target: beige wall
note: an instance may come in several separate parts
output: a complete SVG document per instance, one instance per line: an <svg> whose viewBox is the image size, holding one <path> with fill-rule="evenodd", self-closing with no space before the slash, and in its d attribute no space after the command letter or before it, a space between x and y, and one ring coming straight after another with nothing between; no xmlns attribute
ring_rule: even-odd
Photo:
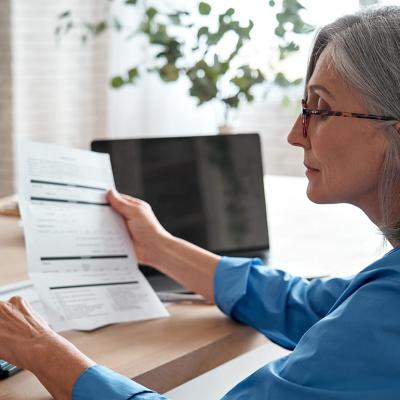
<svg viewBox="0 0 400 400"><path fill-rule="evenodd" d="M23 0L0 0L0 197L13 193L15 179L13 149L19 139L58 143L88 149L91 139L106 136L107 118L108 65L109 37L105 35L83 46L79 36L74 32L65 37L61 42L57 42L55 34L57 16L66 10L72 10L77 20L101 20L108 12L109 0L40 0L40 8L36 2Z"/></svg>
<svg viewBox="0 0 400 400"><path fill-rule="evenodd" d="M11 59L11 45L10 22L10 10L11 12L10 0L0 0L0 90L0 196L11 194L13 191L13 184L12 180L13 168L12 133L13 129L12 122L12 92Z"/></svg>

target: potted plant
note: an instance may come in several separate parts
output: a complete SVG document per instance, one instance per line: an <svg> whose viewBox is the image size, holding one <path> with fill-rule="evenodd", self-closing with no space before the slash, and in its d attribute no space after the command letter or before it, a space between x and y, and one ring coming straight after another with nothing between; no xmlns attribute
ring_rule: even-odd
<svg viewBox="0 0 400 400"><path fill-rule="evenodd" d="M117 17L112 15L107 19L96 21L78 21L74 19L73 10L68 10L60 14L55 33L60 37L75 29L79 30L83 44L111 29L125 35L126 39L132 41L146 39L151 55L146 63L134 65L122 73L112 77L110 81L112 87L117 89L127 85L133 85L147 73L157 74L161 80L167 83L186 78L190 84L189 95L197 99L198 106L213 101L217 101L224 106L224 121L219 131L229 131L229 120L230 110L238 108L243 102L252 102L255 97L253 91L256 86L271 82L284 87L299 84L302 79L290 80L279 70L269 71L270 78L258 67L245 62L240 57L242 50L250 40L254 24L251 19L243 26L236 17L236 10L230 6L224 12L215 14L211 5L203 0L199 2L195 12L172 8L167 2L150 4L145 0L124 0L123 7L134 7L140 17L134 26L125 26ZM303 21L300 12L304 7L296 0L283 0L278 10L275 1L266 2L266 7L270 7L276 18L275 34L280 42L277 50L280 62L300 48L295 41L287 39L288 33L298 35L313 31L313 27ZM221 55L221 44L229 36L230 50ZM215 20L212 29L208 24L210 18Z"/></svg>

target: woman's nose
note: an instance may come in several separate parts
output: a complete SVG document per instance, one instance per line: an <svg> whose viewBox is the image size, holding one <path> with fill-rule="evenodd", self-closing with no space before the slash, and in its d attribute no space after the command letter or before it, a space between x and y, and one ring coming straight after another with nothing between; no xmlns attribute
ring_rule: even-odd
<svg viewBox="0 0 400 400"><path fill-rule="evenodd" d="M301 120L301 116L299 116L294 123L294 124L289 132L287 139L288 143L294 146L298 146L306 149L310 147L310 143L308 137L305 138L303 135L303 128Z"/></svg>

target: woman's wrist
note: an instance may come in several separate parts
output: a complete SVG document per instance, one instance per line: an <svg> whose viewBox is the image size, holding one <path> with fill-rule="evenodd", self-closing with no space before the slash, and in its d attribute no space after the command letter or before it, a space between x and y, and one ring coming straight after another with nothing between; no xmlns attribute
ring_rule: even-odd
<svg viewBox="0 0 400 400"><path fill-rule="evenodd" d="M54 398L61 399L71 399L72 390L74 385L81 374L88 368L96 364L93 361L82 353L71 343L61 336L53 332L49 332L38 339L31 349L29 358L26 362L25 368L31 371L52 394Z"/></svg>
<svg viewBox="0 0 400 400"><path fill-rule="evenodd" d="M186 288L202 295L211 303L214 299L214 272L221 257L198 246L179 238L172 236L165 236L158 242L155 253L157 253L157 259L155 259L154 267L178 282Z"/></svg>
<svg viewBox="0 0 400 400"><path fill-rule="evenodd" d="M175 242L181 240L167 232L166 232L159 235L157 239L153 242L152 251L151 250L152 255L151 266L157 269L161 268L171 251L174 247Z"/></svg>

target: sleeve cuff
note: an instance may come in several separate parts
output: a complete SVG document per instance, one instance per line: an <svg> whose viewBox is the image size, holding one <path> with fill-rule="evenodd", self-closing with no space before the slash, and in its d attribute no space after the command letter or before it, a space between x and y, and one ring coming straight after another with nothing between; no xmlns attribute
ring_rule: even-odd
<svg viewBox="0 0 400 400"><path fill-rule="evenodd" d="M245 295L247 290L247 283L250 269L254 266L259 266L263 265L262 259L256 258L223 257L222 257L217 266L214 277L214 301L221 311L230 316L232 315L233 308L239 299Z"/></svg>
<svg viewBox="0 0 400 400"><path fill-rule="evenodd" d="M95 365L85 370L79 377L75 383L73 388L72 395L72 400L91 400L96 399L119 400L124 400L131 399L132 397L142 393L154 393L151 390L101 365Z"/></svg>

